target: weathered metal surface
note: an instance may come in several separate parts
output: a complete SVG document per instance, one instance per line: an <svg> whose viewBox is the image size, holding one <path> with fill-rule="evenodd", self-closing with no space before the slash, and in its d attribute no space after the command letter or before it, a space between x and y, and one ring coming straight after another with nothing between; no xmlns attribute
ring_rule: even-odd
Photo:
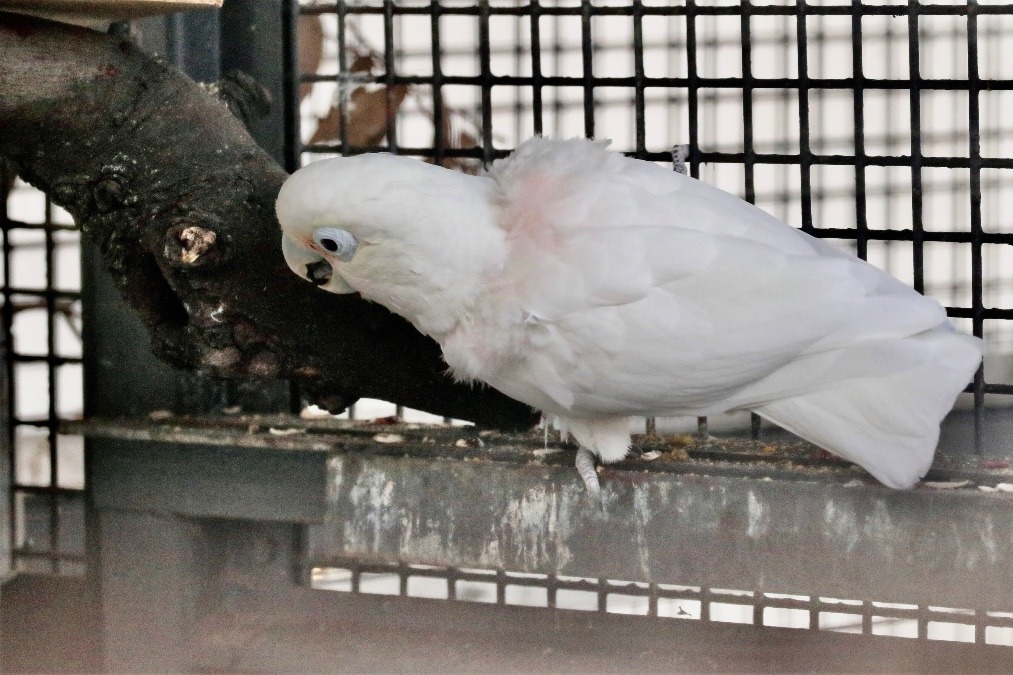
<svg viewBox="0 0 1013 675"><path fill-rule="evenodd" d="M330 458L326 524L312 528L312 559L339 556L463 567L479 567L602 578L938 605L1010 610L1013 602L1013 495L921 490L900 492L879 487L605 470L602 478L604 501L602 506L591 503L574 471L561 467L342 455Z"/></svg>
<svg viewBox="0 0 1013 675"><path fill-rule="evenodd" d="M478 459L520 463L534 462L550 465L572 465L573 446L561 445L557 437L546 440L540 431L508 434L469 427L396 423L393 418L369 422L352 422L327 418L309 420L286 414L175 415L158 410L147 418L117 419L92 418L88 420L61 422L60 433L81 434L93 440L98 438L193 445L317 452L346 452L463 460ZM874 480L859 468L807 443L771 442L683 435L679 436L633 436L634 449L661 453L657 461L643 461L635 451L629 459L612 466L616 469L662 473L702 473L713 476L746 477L845 483L851 481L876 484ZM927 479L935 481L968 481L967 489L1013 481L1013 458L970 456L954 457L939 453Z"/></svg>
<svg viewBox="0 0 1013 675"><path fill-rule="evenodd" d="M92 422L68 425L66 430L115 439L93 455L93 485L99 506L194 515L311 523L309 564L342 558L512 570L601 578L1000 610L1013 607L1013 493L978 491L976 483L993 486L1008 479L1008 470L965 466L936 472L936 478L969 477L975 481L960 489L891 491L876 484L850 466L803 446L694 439L638 439L639 444L668 450L656 461L632 459L602 471L604 503L591 502L572 467L573 449L543 445L539 435L505 436L461 428L309 422L290 417L251 416L213 419L176 417L159 422Z"/></svg>
<svg viewBox="0 0 1013 675"><path fill-rule="evenodd" d="M325 503L325 456L319 453L284 453L198 445L188 446L166 443L139 444L121 440L106 440L91 448L89 474L92 504L97 510L110 509L201 517L296 522L318 522L323 518Z"/></svg>

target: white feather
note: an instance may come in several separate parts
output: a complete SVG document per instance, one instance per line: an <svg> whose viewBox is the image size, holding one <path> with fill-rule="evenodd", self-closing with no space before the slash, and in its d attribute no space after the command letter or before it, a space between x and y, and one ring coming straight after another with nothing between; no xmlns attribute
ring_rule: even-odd
<svg viewBox="0 0 1013 675"><path fill-rule="evenodd" d="M532 139L482 177L467 176L408 159L375 155L319 162L291 176L278 199L278 214L285 233L286 257L297 274L313 259L329 259L335 271L332 291L348 285L399 313L439 341L455 377L485 381L507 394L553 415L580 443L606 461L621 459L629 446L630 415L702 415L748 409L860 465L891 487L908 487L925 474L934 452L941 420L981 363L981 341L954 332L941 306L869 264L790 227L740 199L684 175L607 151L605 142ZM313 247L312 233L321 226L346 228L360 243L355 257L346 264Z"/></svg>
<svg viewBox="0 0 1013 675"><path fill-rule="evenodd" d="M623 456L616 451L617 415L702 415L746 408L860 465L890 487L908 487L925 474L936 445L940 421L981 362L980 340L953 333L942 307L865 262L787 226L742 200L688 177L609 152L599 143L534 139L489 172L500 187L500 221L511 247L503 271L476 302L476 320L444 343L450 365L557 416L580 441L608 461ZM459 359L459 351L496 341L491 334L509 335L511 359ZM521 325L512 323L518 314L527 318Z"/></svg>

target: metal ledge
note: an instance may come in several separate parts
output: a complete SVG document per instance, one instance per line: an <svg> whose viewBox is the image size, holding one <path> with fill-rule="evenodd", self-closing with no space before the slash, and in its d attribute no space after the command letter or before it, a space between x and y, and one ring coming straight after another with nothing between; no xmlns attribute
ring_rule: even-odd
<svg viewBox="0 0 1013 675"><path fill-rule="evenodd" d="M393 560L458 567L475 567L588 577L975 608L1010 609L1013 581L1013 498L1005 495L921 490L901 493L882 488L818 482L611 471L603 474L604 505L591 504L572 469L534 465L509 466L497 463L432 461L344 455L330 459L326 520L312 529L312 560L351 556L365 560Z"/></svg>
<svg viewBox="0 0 1013 675"><path fill-rule="evenodd" d="M97 504L107 507L244 518L289 519L309 524L309 565L348 558L565 575L992 610L1011 610L1013 601L1013 493L979 491L973 483L961 489L893 491L859 478L858 471L807 446L687 439L638 439L641 444L667 451L655 461L631 460L602 471L604 501L591 502L572 468L573 450L542 445L541 435L502 436L467 428L308 423L292 418L250 418L74 423L63 431L115 439L93 455ZM973 462L936 472L936 478L968 477L991 486L1009 479L1009 470L991 459L985 469ZM302 474L279 462L284 457L298 461Z"/></svg>

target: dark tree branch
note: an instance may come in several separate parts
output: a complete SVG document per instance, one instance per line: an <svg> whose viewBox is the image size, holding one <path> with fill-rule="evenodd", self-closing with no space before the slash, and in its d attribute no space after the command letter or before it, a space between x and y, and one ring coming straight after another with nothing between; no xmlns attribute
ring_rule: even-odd
<svg viewBox="0 0 1013 675"><path fill-rule="evenodd" d="M20 175L69 210L84 232L98 242L117 284L150 328L155 353L176 365L225 378L294 378L328 409L339 409L361 396L381 398L441 414L501 427L525 427L535 422L533 411L493 390L455 385L446 375L438 346L382 307L355 298L325 294L293 275L282 259L273 203L286 173L258 147L222 101L175 70L150 57L123 39L36 19L0 14L0 154L14 162Z"/></svg>

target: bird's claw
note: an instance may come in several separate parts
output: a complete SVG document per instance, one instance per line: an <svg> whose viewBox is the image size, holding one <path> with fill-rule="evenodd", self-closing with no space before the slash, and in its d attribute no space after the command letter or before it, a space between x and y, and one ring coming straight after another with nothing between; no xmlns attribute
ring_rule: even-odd
<svg viewBox="0 0 1013 675"><path fill-rule="evenodd" d="M674 171L685 175L688 174L687 160L688 160L690 153L690 146L686 144L672 146L671 152L673 159L673 167Z"/></svg>
<svg viewBox="0 0 1013 675"><path fill-rule="evenodd" d="M575 464L577 471L585 485L589 496L594 499L600 499L600 485L596 469L596 463L594 454L582 446L577 451Z"/></svg>

